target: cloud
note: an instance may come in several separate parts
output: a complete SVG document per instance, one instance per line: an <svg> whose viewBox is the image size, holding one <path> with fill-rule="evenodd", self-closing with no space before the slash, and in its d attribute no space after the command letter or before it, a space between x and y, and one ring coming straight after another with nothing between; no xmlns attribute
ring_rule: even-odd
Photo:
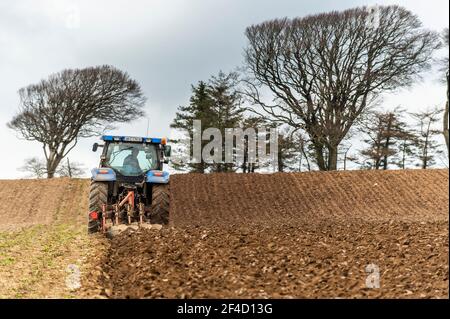
<svg viewBox="0 0 450 319"><path fill-rule="evenodd" d="M4 150L13 150L10 155L0 157L0 178L13 178L20 175L15 169L21 166L24 157L41 156L41 149L38 143L18 140L6 125L16 111L18 104L17 90L63 69L105 64L111 64L127 72L140 82L148 99L147 108L150 119L150 135L170 135L169 125L178 106L187 103L190 95L190 85L205 79L221 70L230 71L242 64L242 52L246 42L244 35L245 27L271 18L302 16L319 12L344 9L365 4L390 3L395 1L333 1L329 0L313 1L284 0L280 1L258 0L247 1L231 0L154 0L150 1L100 0L95 1L81 0L21 0L0 2L0 112L0 130ZM417 13L427 27L441 29L448 25L448 1L443 0L428 2L403 0L398 2ZM445 88L442 97L434 93L441 90L439 85L430 80L424 83L419 91L403 93L412 107L419 107L425 99L432 104L439 104L445 97ZM71 159L93 167L98 163L98 155L89 150L95 138L81 141L70 155ZM125 134L144 134L148 120L143 119L131 125L124 125L114 132ZM397 94L395 102L404 100ZM432 96L425 92L433 92Z"/></svg>

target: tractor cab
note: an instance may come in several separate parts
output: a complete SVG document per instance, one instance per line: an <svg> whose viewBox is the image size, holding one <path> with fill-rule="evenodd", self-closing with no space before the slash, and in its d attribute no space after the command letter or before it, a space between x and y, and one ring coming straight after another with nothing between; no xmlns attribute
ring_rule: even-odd
<svg viewBox="0 0 450 319"><path fill-rule="evenodd" d="M168 160L171 154L171 147L166 144L166 138L153 138L120 136L103 136L104 145L94 144L93 149L94 153L101 146L103 149L100 159L100 164L98 169L93 170L92 174L94 179L98 178L104 181L111 178L115 180L122 180L140 182L146 179L146 182L158 182L154 177L162 174L168 177L167 173L163 172L163 165L168 163ZM107 175L102 177L97 175Z"/></svg>

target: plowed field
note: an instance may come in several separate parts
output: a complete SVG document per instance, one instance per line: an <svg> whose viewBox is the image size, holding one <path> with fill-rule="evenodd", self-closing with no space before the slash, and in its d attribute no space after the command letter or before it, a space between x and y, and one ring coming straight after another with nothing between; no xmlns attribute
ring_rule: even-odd
<svg viewBox="0 0 450 319"><path fill-rule="evenodd" d="M171 206L170 227L159 231L140 231L115 237L101 269L92 281L96 284L89 290L94 295L116 298L204 298L227 297L252 298L256 297L307 298L363 297L390 298L448 298L448 170L423 171L413 171L312 173L263 175L255 174L175 175L171 182Z"/></svg>
<svg viewBox="0 0 450 319"><path fill-rule="evenodd" d="M89 181L72 179L0 181L0 297L125 298L234 298L447 298L449 285L448 272L448 170L367 171L262 175L258 174L172 175L170 224L161 230L142 230L124 233L109 241L100 235L90 236L86 235L86 218ZM81 289L67 284L74 266L81 272Z"/></svg>
<svg viewBox="0 0 450 319"><path fill-rule="evenodd" d="M431 221L448 220L448 170L421 171L366 171L283 174L264 175L260 174L247 174L243 175L229 174L206 175L196 174L174 176L171 184L172 200L171 221L174 226L198 224L265 223L312 222L319 219L362 219L366 221L394 220L401 221Z"/></svg>

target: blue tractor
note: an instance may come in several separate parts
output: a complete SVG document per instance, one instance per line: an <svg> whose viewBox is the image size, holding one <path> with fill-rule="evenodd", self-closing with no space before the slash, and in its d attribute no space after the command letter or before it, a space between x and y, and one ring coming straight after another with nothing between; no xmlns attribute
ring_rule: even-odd
<svg viewBox="0 0 450 319"><path fill-rule="evenodd" d="M89 204L88 233L95 233L101 231L106 232L114 226L123 225L167 224L169 216L169 173L163 170L163 165L168 163L171 152L171 147L165 143L168 141L164 138L154 138L123 136L102 136L103 145L96 143L92 146L94 152L102 148L99 167L92 170Z"/></svg>

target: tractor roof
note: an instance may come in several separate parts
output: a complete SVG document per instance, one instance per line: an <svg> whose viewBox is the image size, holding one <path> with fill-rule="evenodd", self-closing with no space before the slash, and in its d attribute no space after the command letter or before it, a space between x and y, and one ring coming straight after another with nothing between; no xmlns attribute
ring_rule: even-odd
<svg viewBox="0 0 450 319"><path fill-rule="evenodd" d="M166 144L166 138L158 138L144 137L124 136L116 136L106 135L101 137L102 140L105 141L127 142L136 143L145 143L162 144Z"/></svg>

